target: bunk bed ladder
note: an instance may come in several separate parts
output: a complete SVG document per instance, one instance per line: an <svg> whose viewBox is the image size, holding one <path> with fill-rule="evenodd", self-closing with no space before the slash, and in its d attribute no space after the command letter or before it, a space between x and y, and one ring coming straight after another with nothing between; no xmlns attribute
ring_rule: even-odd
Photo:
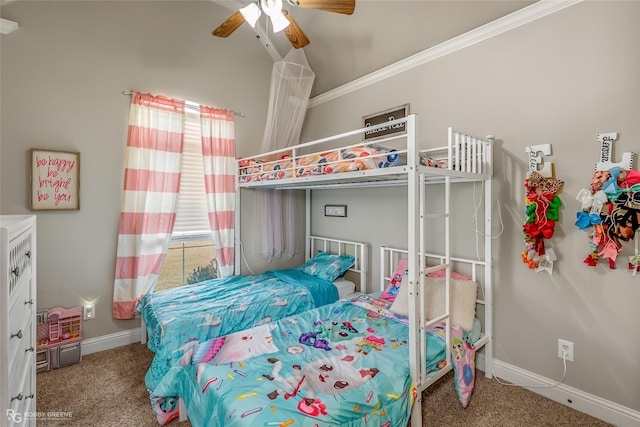
<svg viewBox="0 0 640 427"><path fill-rule="evenodd" d="M427 379L426 358L426 323L424 314L425 308L423 298L417 298L425 290L425 272L426 236L427 228L425 224L425 220L443 219L445 232L444 245L445 263L438 267L446 269L446 286L445 301L449 307L450 238L449 234L450 194L451 181L449 176L445 176L444 183L444 206L442 212L427 213L426 208L427 193L426 188L427 179L425 173L418 173L418 160L415 155L415 146L417 138L417 130L412 116L407 122L407 162L409 166L407 187L408 193L408 263L409 309L410 369L417 396L411 411L411 427L418 427L422 425L422 392L433 379ZM450 348L450 333L449 310L448 307L443 318L446 323L446 348ZM447 366L451 366L450 352L446 351ZM430 230L434 226L430 224ZM441 371L442 376L445 370Z"/></svg>
<svg viewBox="0 0 640 427"><path fill-rule="evenodd" d="M411 418L412 427L422 426L422 392L438 378L444 375L451 367L451 351L446 351L446 364L449 368L441 370L432 378L427 379L426 356L426 331L428 326L438 321L444 320L446 324L445 344L447 349L451 348L450 296L450 281L451 259L450 236L450 207L451 177L445 176L444 182L444 204L442 212L427 213L427 179L425 174L419 174L417 178L418 207L417 226L418 230L410 231L408 236L418 236L417 241L409 239L409 247L413 244L417 246L414 250L418 264L409 263L409 275L411 284L412 266L418 274L414 285L409 289L415 289L414 296L409 305L410 309L414 308L416 316L410 316L413 322L410 326L410 340L417 340L418 346L409 346L412 350L410 357L417 358L411 361L412 377L417 390L416 401L412 409ZM426 272L445 269L445 302L447 308L444 315L427 323L424 314L425 310L424 297L417 298L424 290L426 286ZM427 239L427 231L438 228L432 224L427 225L426 220L439 220L444 221L444 228L443 251L438 251L444 255L444 262L440 265L426 269L427 240L432 241L437 239ZM410 261L412 251L410 249L408 256ZM410 197L414 193L410 191ZM413 364L417 361L418 365Z"/></svg>

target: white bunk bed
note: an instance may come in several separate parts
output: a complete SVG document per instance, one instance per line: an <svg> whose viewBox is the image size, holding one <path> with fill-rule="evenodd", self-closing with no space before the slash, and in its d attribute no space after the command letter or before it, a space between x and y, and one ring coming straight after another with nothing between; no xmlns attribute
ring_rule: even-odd
<svg viewBox="0 0 640 427"><path fill-rule="evenodd" d="M459 182L482 182L484 190L484 236L491 236L491 215L492 137L476 138L449 128L447 146L419 150L418 146L417 115L409 116L368 128L358 129L285 149L238 160L236 209L240 210L240 192L246 188L306 189L307 234L310 228L311 190L338 188L383 186L404 186L407 190L407 244L404 250L381 248L381 290L389 281L389 266L400 258L407 259L408 309L408 340L409 366L402 368L410 373L410 378L397 378L400 387L412 385L417 393L412 406L407 403L407 389L397 395L381 389L378 405L385 399L389 405L398 403L414 427L422 426L422 392L451 369L451 325L449 308L443 316L425 321L425 305L421 295L426 295L425 274L437 270L445 270L446 302L448 308L450 297L450 274L461 264L465 265L472 277L482 282L482 297L477 302L483 306L482 336L475 344L477 349L483 348L485 375L492 376L492 272L491 239L484 237L484 259L477 261L452 257L449 229L452 185ZM184 360L183 368L178 366L172 371L176 376L167 379L150 395L155 409L181 390L185 395L180 398L180 418L185 420L187 412L212 425L233 418L236 425L250 426L256 415L266 422L270 417L293 418L300 415L273 403L257 392L255 378L260 371L250 373L225 371L234 366L262 365L261 369L278 362L274 356L267 355L229 364L214 363L217 355L207 361ZM429 373L425 367L428 327L443 320L445 327L446 364L444 369ZM437 218L444 222L442 248L432 255L427 249L427 235L433 228L427 227L425 221ZM427 210L427 183L444 185L444 202L437 214ZM405 126L406 133L370 142L364 138L366 132L386 126ZM398 362L379 365L380 373L373 381L374 371L368 371L373 385L395 376L383 369L398 369ZM261 389L275 382L293 380L279 377L280 367L275 365L273 374L258 378ZM352 408L335 409L352 421L355 412L364 415L364 425L367 421L363 406L357 405ZM286 332L273 337L282 348L275 354L280 359L287 356ZM192 385L175 384L179 377L192 384L194 377L206 385L191 391ZM350 166L349 162L355 162L353 153L364 153L367 160L378 160ZM326 310L342 310L340 301L317 311L318 316L327 316ZM286 399L297 395L305 376L295 388L278 401L284 404ZM294 328L294 324L285 319L272 324L274 328ZM313 317L316 309L297 316L301 322ZM360 397L368 406L375 389ZM342 399L323 399L327 405L341 405ZM366 360L372 363L382 352L372 351ZM240 260L240 243L236 241L236 263ZM236 239L240 238L239 218L236 224ZM310 164L311 159L322 159L321 165ZM378 407L368 414L382 415ZM360 286L362 291L369 292L366 282ZM437 266L426 268L426 259ZM217 343L206 343L218 351ZM233 381L233 386L223 383L224 379ZM314 252L308 243L306 254ZM247 393L241 391L246 380ZM251 405L239 410L236 405ZM348 392L361 393L360 388ZM307 359L307 367L314 364ZM341 169L342 173L330 173Z"/></svg>
<svg viewBox="0 0 640 427"><path fill-rule="evenodd" d="M307 189L307 228L310 224L311 190L320 189L384 186L406 186L408 193L407 251L382 247L381 259L390 261L404 253L408 259L410 360L411 376L418 393L411 414L412 427L422 426L422 392L451 369L451 353L447 352L447 367L428 377L425 366L426 350L423 338L427 328L437 322L449 319L449 310L444 317L424 322L424 305L419 297L425 290L425 274L432 270L446 269L446 300L449 305L452 261L470 265L474 279L480 274L482 297L476 302L483 306L482 337L476 344L476 348L483 348L485 376L491 377L493 360L492 341L493 325L492 280L491 206L492 192L493 136L479 138L449 128L447 146L420 149L418 145L417 115L413 114L403 118L367 128L363 128L279 150L239 159L237 175L238 199L241 188ZM484 191L484 253L481 261L451 257L450 226L450 208L452 185L461 182L482 182ZM445 237L441 253L428 255L426 242L428 230L425 221L439 216L444 222ZM427 184L444 184L444 202L440 213L427 213ZM365 133L379 128L404 125L406 133L372 141L365 141ZM365 149L371 158L376 159L374 167L345 167L345 163L354 160L348 155ZM425 257L438 257L438 266L426 270ZM446 347L451 350L451 322L447 321ZM381 268L381 291L389 280ZM325 159L321 166L310 165L310 159ZM396 156L394 161L386 161L390 155ZM336 168L342 172L332 173Z"/></svg>

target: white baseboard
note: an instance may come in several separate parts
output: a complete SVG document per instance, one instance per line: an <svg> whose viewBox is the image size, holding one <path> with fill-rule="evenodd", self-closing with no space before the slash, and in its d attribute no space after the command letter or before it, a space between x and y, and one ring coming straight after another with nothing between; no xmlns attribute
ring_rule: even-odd
<svg viewBox="0 0 640 427"><path fill-rule="evenodd" d="M140 328L130 329L131 330L122 331L98 337L82 340L82 354L85 355L115 348L134 343L140 343Z"/></svg>
<svg viewBox="0 0 640 427"><path fill-rule="evenodd" d="M523 387L533 392L587 414L619 427L640 427L640 412L634 410L566 385L562 384L555 387L539 388L541 386L553 386L557 381L546 378L498 360L494 360L494 374L501 379L514 384L536 386L534 387Z"/></svg>
<svg viewBox="0 0 640 427"><path fill-rule="evenodd" d="M503 380L515 384L535 386L535 387L523 387L538 394L619 427L640 427L640 412L625 407L563 384L556 387L536 388L536 387L554 385L557 381L546 378L501 361L493 359L493 374ZM140 327L99 337L82 340L82 351L84 355L115 348L134 343L140 343ZM476 367L480 370L485 371L484 354L478 352L476 360Z"/></svg>

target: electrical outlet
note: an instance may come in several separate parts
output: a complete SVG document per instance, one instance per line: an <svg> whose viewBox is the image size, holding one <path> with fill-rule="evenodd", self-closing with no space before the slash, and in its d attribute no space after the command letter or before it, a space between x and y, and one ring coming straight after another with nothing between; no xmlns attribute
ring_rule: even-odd
<svg viewBox="0 0 640 427"><path fill-rule="evenodd" d="M83 319L86 320L90 320L95 318L95 304L90 304L92 305L85 305L83 308Z"/></svg>
<svg viewBox="0 0 640 427"><path fill-rule="evenodd" d="M558 340L558 357L560 358L564 358L568 361L573 361L574 351L574 347L573 343L565 340L559 339ZM565 355L562 354L564 353Z"/></svg>

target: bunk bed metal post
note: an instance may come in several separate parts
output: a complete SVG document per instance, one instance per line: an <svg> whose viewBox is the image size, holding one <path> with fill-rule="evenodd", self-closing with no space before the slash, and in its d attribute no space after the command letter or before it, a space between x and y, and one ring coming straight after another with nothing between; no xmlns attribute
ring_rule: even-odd
<svg viewBox="0 0 640 427"><path fill-rule="evenodd" d="M311 236L311 190L306 188L305 193L305 236ZM312 257L311 251L312 251L310 239L306 238L305 241L305 261Z"/></svg>
<svg viewBox="0 0 640 427"><path fill-rule="evenodd" d="M451 337L451 293L451 256L450 233L450 203L451 181L451 177L447 175L445 178L445 205L444 209L445 233L445 262L446 266L445 283L446 326L445 343L447 351L445 353L447 366L451 366L451 350L452 346Z"/></svg>
<svg viewBox="0 0 640 427"><path fill-rule="evenodd" d="M493 273L492 240L492 216L491 212L492 194L492 180L493 148L494 136L488 134L485 146L486 150L484 158L485 172L489 177L484 181L485 195L484 193L485 207L485 228L484 232L485 236L485 257L484 274L485 296L485 333L488 338L484 351L485 357L485 376L489 378L493 377Z"/></svg>
<svg viewBox="0 0 640 427"><path fill-rule="evenodd" d="M378 291L382 292L385 288L386 284L385 280L388 274L390 274L387 269L387 265L391 265L386 257L387 251L386 253L386 248L383 244L380 248L379 258L381 261L379 268L380 269L378 277L379 277Z"/></svg>
<svg viewBox="0 0 640 427"><path fill-rule="evenodd" d="M241 188L237 185L238 181L238 170L236 167L236 174L235 181L236 185L235 200L235 215L234 250L234 275L241 275L241 239L240 202Z"/></svg>
<svg viewBox="0 0 640 427"><path fill-rule="evenodd" d="M426 176L422 172L419 176L419 268L419 285L420 292L426 292L426 280L424 273L423 266L426 265L426 238L425 240L426 233L425 218L427 217L426 206ZM426 332L424 298L419 298L420 304L420 309L416 311L419 315L418 320L420 324L420 339L418 343L419 347L420 375L419 387L418 391L420 394L427 377L426 341L424 333Z"/></svg>
<svg viewBox="0 0 640 427"><path fill-rule="evenodd" d="M369 268L368 263L368 256L369 256L367 247L365 244L360 251L361 255L360 260L360 269L362 272L360 276L360 292L366 294L370 292L368 282L369 278L367 273Z"/></svg>
<svg viewBox="0 0 640 427"><path fill-rule="evenodd" d="M419 189L419 181L417 151L417 131L415 115L409 115L406 122L407 144L407 163L408 171L407 176L408 206L408 299L409 314L408 318L410 349L409 359L410 363L410 371L413 383L418 391L411 413L412 427L422 426L422 414L421 410L422 404L421 381L422 373L420 369L421 365L420 338L422 334L419 318L419 309L417 296L418 284L418 242L418 232L420 228L420 218L417 204L420 198Z"/></svg>

